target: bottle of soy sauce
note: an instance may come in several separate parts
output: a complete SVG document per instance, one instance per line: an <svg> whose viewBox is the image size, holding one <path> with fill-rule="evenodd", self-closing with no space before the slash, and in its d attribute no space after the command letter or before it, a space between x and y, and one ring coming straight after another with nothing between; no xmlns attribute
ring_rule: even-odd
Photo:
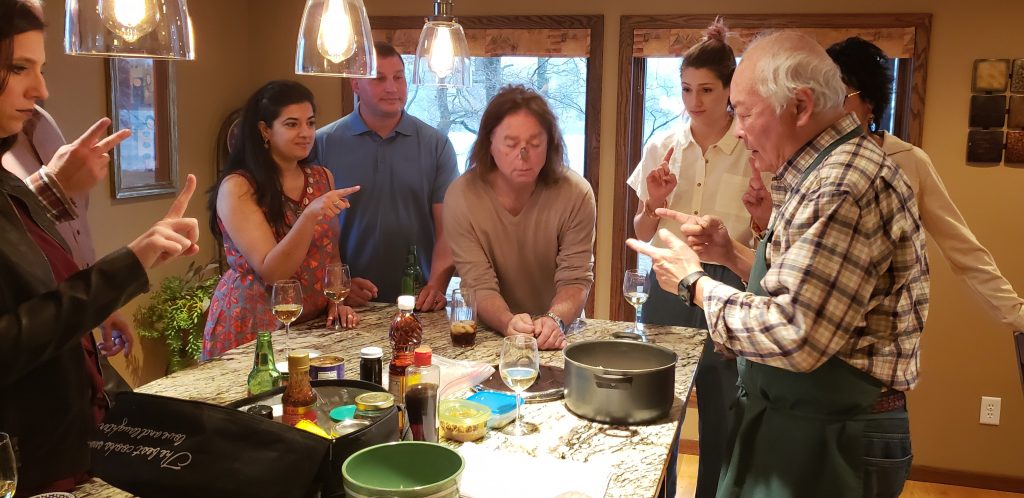
<svg viewBox="0 0 1024 498"><path fill-rule="evenodd" d="M409 419L409 425L414 441L438 442L437 414L438 402L438 390L440 382L440 370L438 366L432 364L432 349L428 346L419 346L414 353L414 364L407 369L407 388L405 396L405 401Z"/></svg>

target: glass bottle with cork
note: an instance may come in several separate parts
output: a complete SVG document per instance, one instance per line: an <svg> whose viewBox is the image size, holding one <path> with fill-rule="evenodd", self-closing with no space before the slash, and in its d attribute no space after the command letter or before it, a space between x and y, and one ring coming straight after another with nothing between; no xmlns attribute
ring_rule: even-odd
<svg viewBox="0 0 1024 498"><path fill-rule="evenodd" d="M408 249L407 256L407 262L404 268L401 283L401 292L403 295L418 296L424 285L424 278L421 270L417 253L417 249L415 245L411 245Z"/></svg>
<svg viewBox="0 0 1024 498"><path fill-rule="evenodd" d="M392 357L388 368L389 372L389 383L388 390L398 400L403 400L406 387L407 368L413 364L414 349L422 343L423 331L422 326L414 311L415 297L411 295L403 295L398 298L398 312L390 325L389 338L392 348Z"/></svg>
<svg viewBox="0 0 1024 498"><path fill-rule="evenodd" d="M414 350L414 364L407 369L407 388L405 396L405 400L409 421L409 426L414 440L438 443L437 421L438 389L440 382L440 368L432 363L432 349L428 346L420 346Z"/></svg>
<svg viewBox="0 0 1024 498"><path fill-rule="evenodd" d="M271 390L278 387L282 384L282 374L277 369L272 348L271 333L267 331L258 332L253 367L248 376L247 383L248 396L254 396Z"/></svg>
<svg viewBox="0 0 1024 498"><path fill-rule="evenodd" d="M317 401L317 397L310 384L309 367L309 352L305 350L294 350L288 355L289 373L289 381L286 389L282 396L281 401L283 409L282 422L293 426L303 419L316 423L317 419L315 407Z"/></svg>

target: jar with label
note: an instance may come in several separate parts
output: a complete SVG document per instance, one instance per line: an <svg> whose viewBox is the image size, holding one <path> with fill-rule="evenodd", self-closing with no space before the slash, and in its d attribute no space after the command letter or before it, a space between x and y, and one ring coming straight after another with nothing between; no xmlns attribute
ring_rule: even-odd
<svg viewBox="0 0 1024 498"><path fill-rule="evenodd" d="M355 419L362 419L371 420L376 419L386 414L394 405L395 398L392 394L385 392L371 392L359 395L355 399L356 410L354 416Z"/></svg>
<svg viewBox="0 0 1024 498"><path fill-rule="evenodd" d="M283 409L282 422L288 425L294 425L304 419L314 423L318 420L315 408L317 397L310 383L309 370L310 366L309 351L300 349L292 351L289 355L288 360L290 376L289 382L281 399Z"/></svg>

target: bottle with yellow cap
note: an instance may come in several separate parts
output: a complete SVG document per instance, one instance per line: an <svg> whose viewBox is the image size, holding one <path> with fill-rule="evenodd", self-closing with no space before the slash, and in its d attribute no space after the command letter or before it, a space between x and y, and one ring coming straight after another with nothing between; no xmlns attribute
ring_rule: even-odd
<svg viewBox="0 0 1024 498"><path fill-rule="evenodd" d="M309 354L307 350L293 350L288 356L289 370L289 381L286 389L281 398L283 410L282 423L295 426L300 420L308 420L315 423L317 419L315 408L317 397L310 384L309 369Z"/></svg>

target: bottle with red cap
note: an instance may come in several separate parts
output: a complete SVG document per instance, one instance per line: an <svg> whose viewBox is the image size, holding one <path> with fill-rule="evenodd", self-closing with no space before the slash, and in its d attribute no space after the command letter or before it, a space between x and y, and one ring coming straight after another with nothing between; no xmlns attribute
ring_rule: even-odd
<svg viewBox="0 0 1024 498"><path fill-rule="evenodd" d="M414 364L407 369L407 388L405 396L405 401L409 419L409 424L413 439L417 441L438 442L437 414L438 400L438 390L440 382L440 370L438 366L432 364L432 349L428 346L420 346L414 350Z"/></svg>

